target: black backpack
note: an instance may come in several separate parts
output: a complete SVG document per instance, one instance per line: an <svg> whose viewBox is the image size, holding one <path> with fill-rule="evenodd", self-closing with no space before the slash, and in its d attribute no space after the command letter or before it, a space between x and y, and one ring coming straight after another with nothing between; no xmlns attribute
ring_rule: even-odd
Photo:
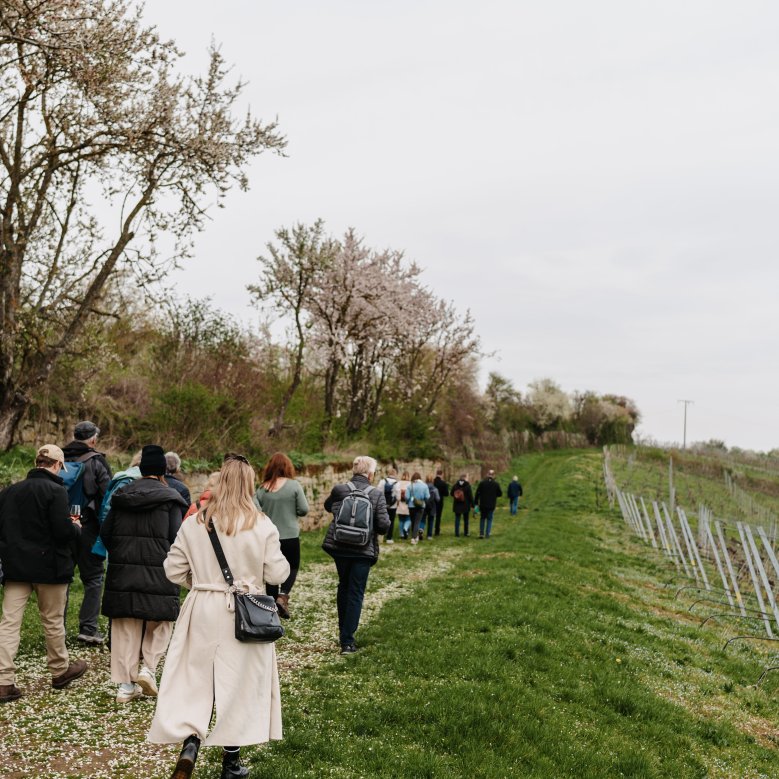
<svg viewBox="0 0 779 779"><path fill-rule="evenodd" d="M373 488L369 486L364 490L359 489L351 482L347 482L350 492L343 500L334 521L334 538L336 542L358 547L363 547L369 544L373 530L373 507L368 495Z"/></svg>
<svg viewBox="0 0 779 779"><path fill-rule="evenodd" d="M387 477L384 482L384 495L386 504L389 509L394 503L393 489L397 481L391 481L391 483Z"/></svg>

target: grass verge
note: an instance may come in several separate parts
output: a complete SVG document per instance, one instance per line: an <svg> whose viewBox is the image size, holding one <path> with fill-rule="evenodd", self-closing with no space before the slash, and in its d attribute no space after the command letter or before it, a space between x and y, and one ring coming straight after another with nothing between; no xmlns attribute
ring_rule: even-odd
<svg viewBox="0 0 779 779"><path fill-rule="evenodd" d="M289 638L279 644L286 740L245 752L255 777L625 777L776 777L777 705L773 686L751 688L766 658L757 647L740 644L726 654L720 649L732 629L714 626L702 629L666 584L673 573L646 547L633 539L617 514L598 504L601 459L596 452L560 452L523 458L510 469L521 474L527 498L517 519L498 511L492 540L453 539L450 520L445 519L444 537L413 547L398 543L383 548L381 560L371 573L357 655L343 658L337 654L333 564L319 549L320 533L306 534L303 543L304 571L293 593ZM105 650L89 651L94 667L87 679L61 694L35 680L45 676L42 638L33 614L28 614L22 648L22 683L32 687L26 700L0 708L0 772L7 776L90 777L165 777L172 753L142 742L154 703L145 699L123 707L113 703ZM205 750L198 776L217 775L217 750ZM36 749L49 756L47 764L36 758Z"/></svg>

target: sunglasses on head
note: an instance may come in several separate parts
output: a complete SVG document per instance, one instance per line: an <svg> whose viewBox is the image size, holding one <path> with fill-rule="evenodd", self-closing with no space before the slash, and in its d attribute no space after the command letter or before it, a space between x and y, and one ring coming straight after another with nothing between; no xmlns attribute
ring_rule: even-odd
<svg viewBox="0 0 779 779"><path fill-rule="evenodd" d="M248 459L244 456L240 454L232 452L229 452L224 455L223 459L223 463L225 463L232 460L236 460L249 465Z"/></svg>

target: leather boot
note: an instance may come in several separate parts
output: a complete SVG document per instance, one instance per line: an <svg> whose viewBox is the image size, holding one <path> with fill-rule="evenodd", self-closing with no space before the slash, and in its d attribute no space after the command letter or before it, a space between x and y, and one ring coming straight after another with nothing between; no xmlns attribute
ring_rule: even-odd
<svg viewBox="0 0 779 779"><path fill-rule="evenodd" d="M242 779L249 776L250 770L246 767L241 765L240 760L240 753L238 747L233 750L229 751L225 749L223 755L222 771L220 779Z"/></svg>
<svg viewBox="0 0 779 779"><path fill-rule="evenodd" d="M185 740L177 763L171 776L171 779L188 779L192 776L200 745L200 741L197 736L193 735Z"/></svg>
<svg viewBox="0 0 779 779"><path fill-rule="evenodd" d="M289 595L285 593L279 593L276 597L276 602L280 618L288 619L290 616L288 605L289 603Z"/></svg>

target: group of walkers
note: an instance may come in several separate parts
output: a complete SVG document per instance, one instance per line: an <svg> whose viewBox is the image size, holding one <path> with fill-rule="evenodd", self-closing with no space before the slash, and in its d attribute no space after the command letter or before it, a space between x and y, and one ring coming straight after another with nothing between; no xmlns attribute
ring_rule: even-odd
<svg viewBox="0 0 779 779"><path fill-rule="evenodd" d="M479 515L479 539L487 539L491 537L493 518L498 499L503 496L502 490L495 478L494 470L489 470L485 479L480 481L474 493L466 473L462 473L452 486L443 479L443 470L439 469L434 477L430 474L424 482L419 472L403 472L399 479L396 469L390 468L378 484L378 489L383 492L390 520L390 525L384 542L392 545L396 518L401 540L409 539L412 546L426 538L430 540L440 535L445 499L451 496L454 519L454 537L464 536L469 537L469 520L472 512ZM523 493L518 476L514 476L507 489L511 515L517 515L519 498Z"/></svg>
<svg viewBox="0 0 779 779"><path fill-rule="evenodd" d="M290 618L290 595L300 567L300 519L310 510L290 458L278 452L267 462L257 490L255 473L245 456L229 453L194 503L179 473L181 458L157 445L144 446L126 471L113 475L104 455L95 449L100 430L89 420L76 424L73 442L62 448L50 443L37 449L35 465L26 478L0 492L0 553L4 590L0 637L0 702L9 703L25 694L16 685L15 657L19 647L22 621L29 596L35 591L46 640L47 660L52 688L64 688L87 672L87 662L68 656L65 628L68 592L77 566L84 588L77 641L97 647L106 640L97 628L99 612L110 619L110 677L116 685L116 703L125 704L141 696L156 696L156 709L147 738L151 743L183 743L172 779L191 777L201 744L223 747L222 779L249 776L239 757L239 747L281 738L281 708L275 644L243 642L236 637L235 594L270 595L281 618ZM371 457L356 457L350 482L335 485L323 506L333 514L322 547L334 560L338 576L337 606L341 655L358 652L355 639L369 574L379 555L379 535L391 544L396 517L401 537L413 544L439 535L445 497L452 496L457 536L462 518L465 537L471 510L480 511L480 537L489 538L496 501L503 494L491 471L473 493L464 473L450 489L441 472L423 482L419 473L399 477L391 468L375 488L377 462ZM159 685L156 672L164 655L166 659ZM182 606L179 588L190 590Z"/></svg>

